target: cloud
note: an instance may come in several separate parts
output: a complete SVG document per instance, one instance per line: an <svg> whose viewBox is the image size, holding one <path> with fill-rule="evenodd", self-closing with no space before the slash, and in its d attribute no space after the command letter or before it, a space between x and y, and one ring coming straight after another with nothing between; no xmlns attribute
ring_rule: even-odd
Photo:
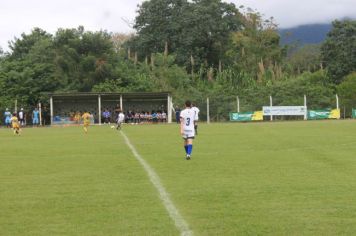
<svg viewBox="0 0 356 236"><path fill-rule="evenodd" d="M20 37L21 33L28 33L35 27L39 27L51 33L55 33L58 28L76 28L80 25L83 25L85 29L94 31L104 29L110 32L123 32L125 33L133 31L125 21L133 22L136 14L137 4L142 4L142 0L52 0L14 0L10 1L2 1L0 9L0 47L7 50L7 42L15 37ZM355 3L356 0L273 0L234 0L230 1L226 0L226 2L234 2L237 6L244 5L256 9L267 17L273 16L280 27L289 27L302 24L313 23L329 22L337 18L342 18L347 16L356 18Z"/></svg>
<svg viewBox="0 0 356 236"><path fill-rule="evenodd" d="M233 2L239 6L240 4L256 9L267 17L274 17L279 26L283 28L312 23L323 23L346 17L356 18L356 13L354 9L356 5L356 0L282 0L233 0Z"/></svg>
<svg viewBox="0 0 356 236"><path fill-rule="evenodd" d="M12 40L16 37L20 37L21 33L29 33L33 28L38 27L54 34L58 28L76 28L80 25L83 25L85 29L94 31L103 29L112 32L131 32L132 30L123 19L133 21L135 17L136 5L142 1L136 0L104 0L100 1L88 0L53 0L49 1L43 0L15 0L11 1L4 1L0 9L0 45L3 49L8 50L8 41Z"/></svg>

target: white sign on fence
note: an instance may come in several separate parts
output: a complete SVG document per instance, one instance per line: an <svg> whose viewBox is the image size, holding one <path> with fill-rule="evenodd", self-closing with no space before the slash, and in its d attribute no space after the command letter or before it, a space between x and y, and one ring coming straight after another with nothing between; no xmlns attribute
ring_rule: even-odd
<svg viewBox="0 0 356 236"><path fill-rule="evenodd" d="M294 116L303 116L305 115L307 110L305 106L263 106L263 115L266 116L283 116L287 115Z"/></svg>

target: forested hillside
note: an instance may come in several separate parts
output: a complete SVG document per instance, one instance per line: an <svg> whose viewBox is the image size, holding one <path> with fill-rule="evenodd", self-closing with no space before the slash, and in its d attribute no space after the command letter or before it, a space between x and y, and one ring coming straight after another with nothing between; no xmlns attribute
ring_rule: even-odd
<svg viewBox="0 0 356 236"><path fill-rule="evenodd" d="M319 44L323 42L332 28L332 24L309 24L307 25L303 25L291 28L287 28L279 30L281 38L281 45L296 44L302 46L306 44Z"/></svg>

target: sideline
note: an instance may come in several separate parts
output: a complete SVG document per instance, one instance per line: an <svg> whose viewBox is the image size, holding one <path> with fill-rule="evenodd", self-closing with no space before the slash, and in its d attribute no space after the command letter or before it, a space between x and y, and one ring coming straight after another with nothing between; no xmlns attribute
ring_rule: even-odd
<svg viewBox="0 0 356 236"><path fill-rule="evenodd" d="M161 183L161 181L159 177L154 170L150 166L140 155L130 141L123 131L120 131L120 132L124 139L127 145L131 150L136 159L138 160L143 167L147 173L150 180L156 189L159 193L160 198L169 214L171 218L175 223L175 225L180 232L180 235L185 236L191 236L194 234L193 233L190 229L188 224L180 214L178 210L170 199L169 194Z"/></svg>

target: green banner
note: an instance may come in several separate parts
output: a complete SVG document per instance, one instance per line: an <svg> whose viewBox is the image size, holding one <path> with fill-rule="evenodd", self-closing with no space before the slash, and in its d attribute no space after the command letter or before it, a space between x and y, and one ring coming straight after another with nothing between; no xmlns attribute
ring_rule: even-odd
<svg viewBox="0 0 356 236"><path fill-rule="evenodd" d="M328 109L324 109L326 110L308 110L308 120L328 119L339 119L340 117L340 110L338 109L332 109L334 110Z"/></svg>
<svg viewBox="0 0 356 236"><path fill-rule="evenodd" d="M352 118L356 118L356 109L352 109Z"/></svg>
<svg viewBox="0 0 356 236"><path fill-rule="evenodd" d="M242 112L230 113L230 121L252 121L263 120L263 115L262 111L257 111L253 112Z"/></svg>

